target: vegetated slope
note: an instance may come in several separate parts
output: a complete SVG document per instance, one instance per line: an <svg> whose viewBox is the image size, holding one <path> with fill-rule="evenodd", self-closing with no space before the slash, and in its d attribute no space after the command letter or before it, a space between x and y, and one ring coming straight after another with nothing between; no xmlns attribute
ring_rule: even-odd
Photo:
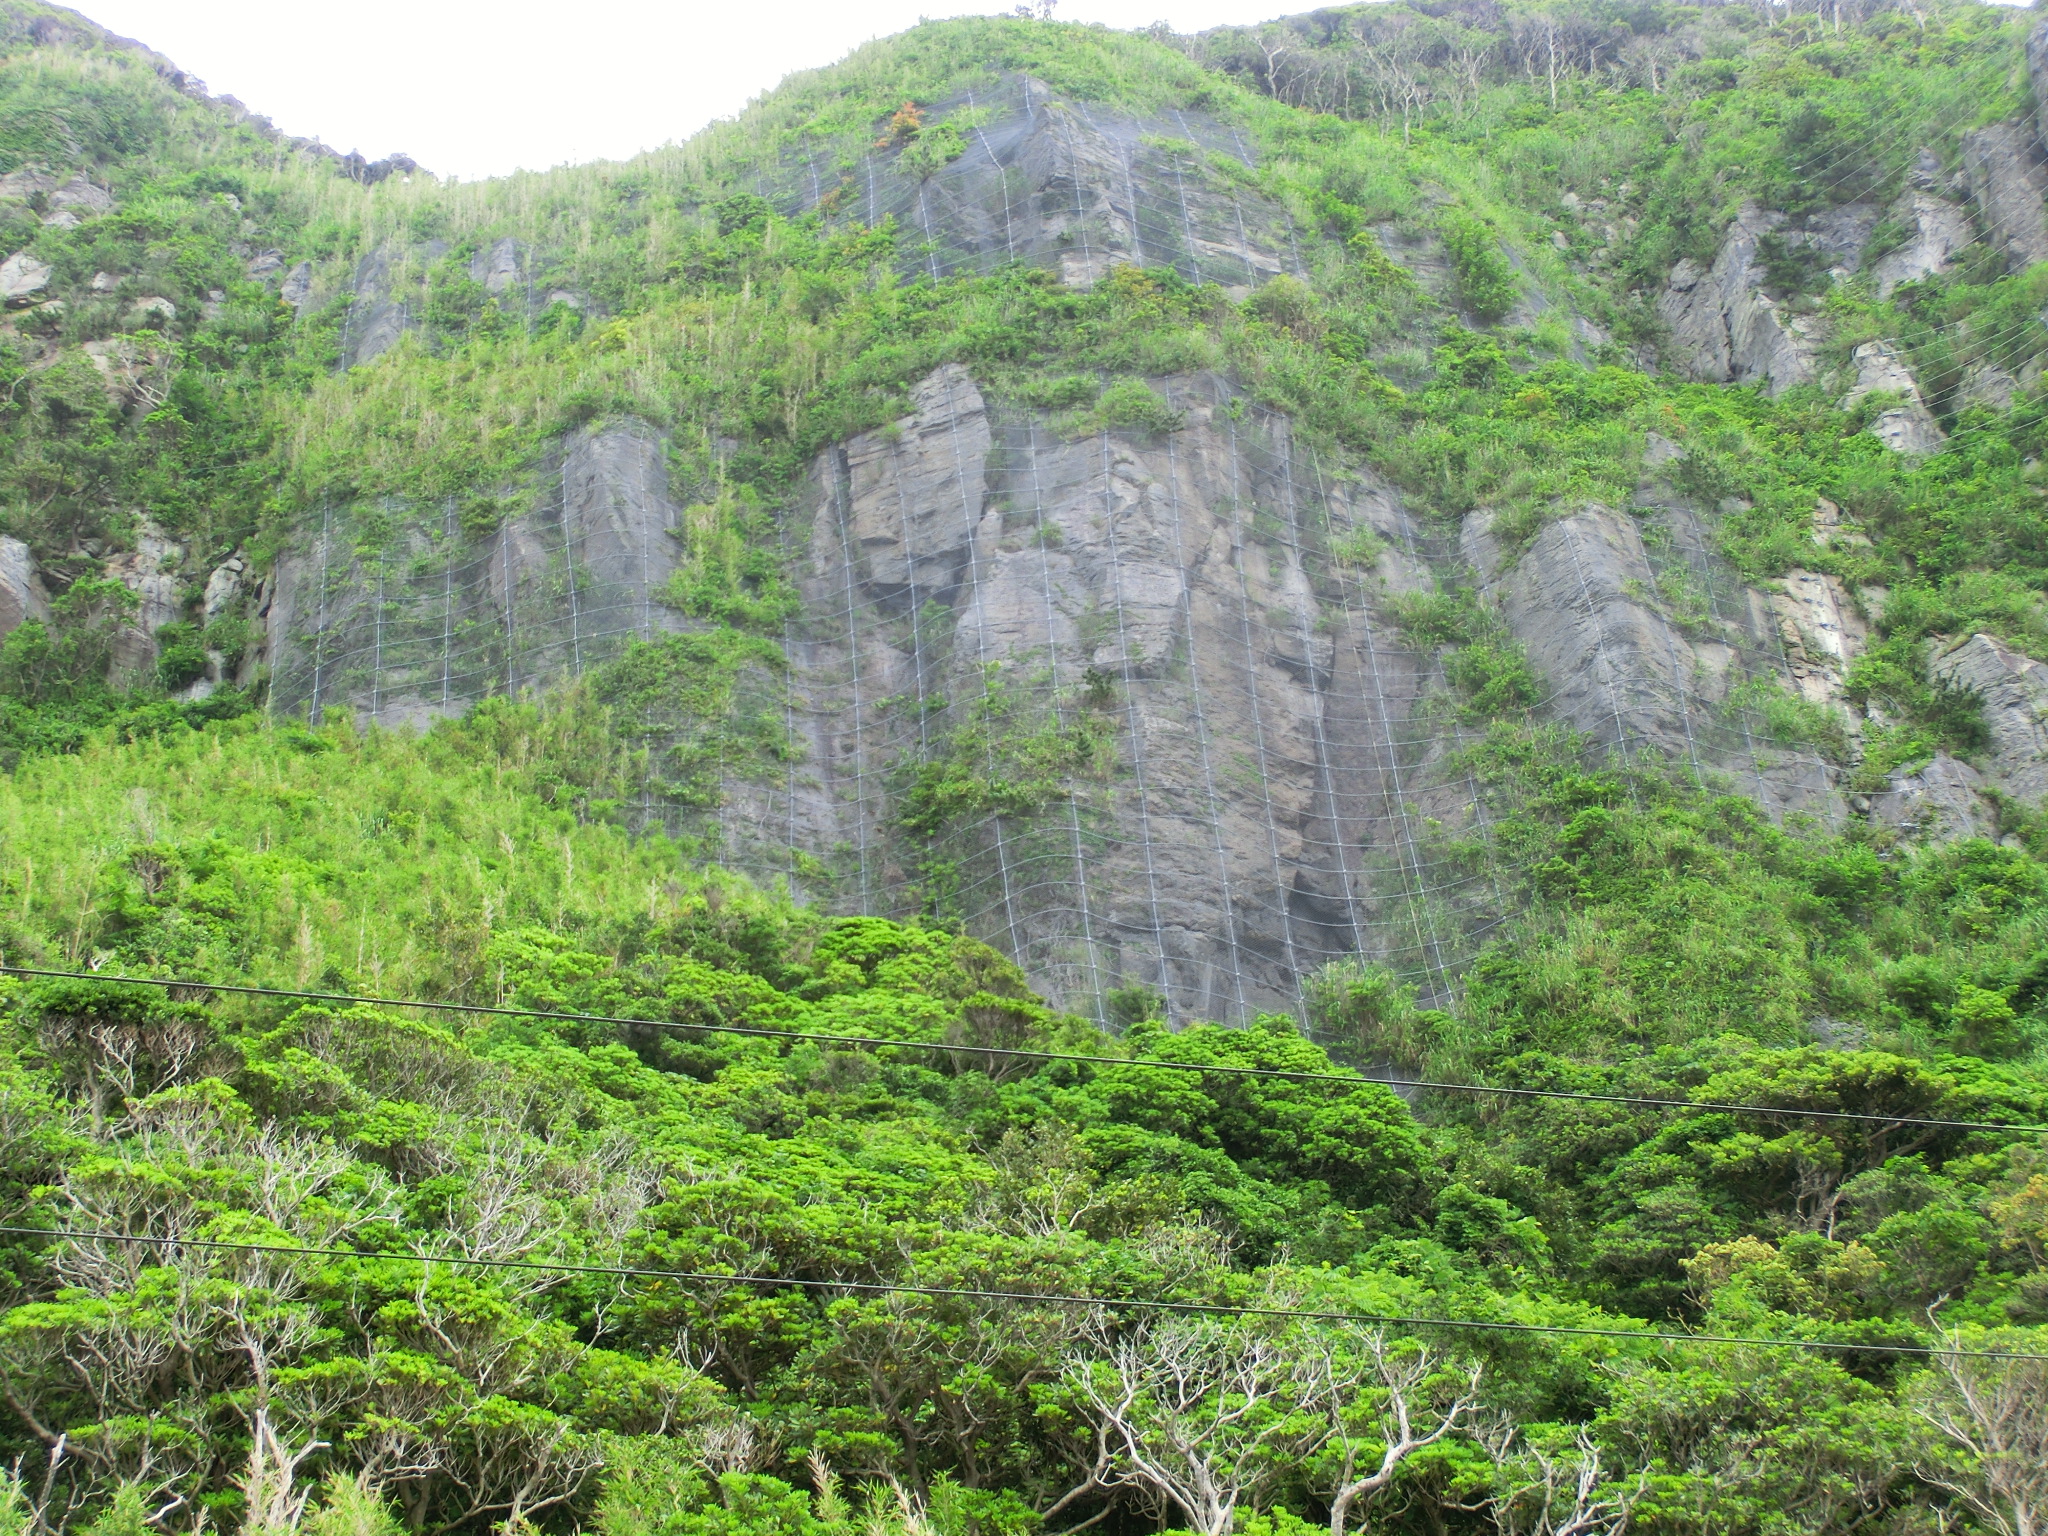
<svg viewBox="0 0 2048 1536"><path fill-rule="evenodd" d="M1132 1529L1814 1530L2040 1523L2040 1364L1884 1354L1897 1343L2048 1352L2041 1138L1895 1119L2043 1124L2048 902L2038 798L2039 432L2024 18L1983 7L1860 14L1344 11L1186 40L1003 19L928 25L784 87L736 123L641 161L462 187L280 141L154 59L58 12L12 6L2 89L18 291L11 316L0 915L6 962L629 1017L648 1027L46 981L12 986L0 1115L6 1225L256 1244L243 1250L6 1235L6 1518L43 1530L588 1528L627 1533ZM1888 1117L1834 1120L1559 1099L1493 1100L1144 1064L1332 1071L1334 1062L1522 1087ZM1844 1352L1303 1320L1308 1310L1863 1345ZM1253 1316L1102 1314L1030 1297L1071 1294L1251 1304ZM708 1034L706 1024L925 1043L923 1051ZM781 1277L809 1288L609 1274L607 1267Z"/></svg>

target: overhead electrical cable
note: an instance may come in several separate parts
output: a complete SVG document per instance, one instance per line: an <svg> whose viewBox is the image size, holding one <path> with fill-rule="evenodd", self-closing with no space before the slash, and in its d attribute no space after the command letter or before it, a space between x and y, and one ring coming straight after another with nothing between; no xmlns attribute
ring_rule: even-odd
<svg viewBox="0 0 2048 1536"><path fill-rule="evenodd" d="M1248 1078L1330 1083L1353 1087L1371 1084L1396 1089L1620 1104L1634 1107L1796 1118L1879 1125L1894 1128L2048 1134L2048 1126L2012 1122L1982 1121L1551 1089L1374 1077L1354 1072L1333 1072L1111 1056L954 1042L909 1040L833 1033L553 1011L493 1005L403 999L168 978L146 978L0 965L0 975L9 975L309 1001L353 1007L367 1006L728 1035L748 1038L933 1052L949 1055L1064 1062L1116 1068L1142 1067Z"/></svg>
<svg viewBox="0 0 2048 1536"><path fill-rule="evenodd" d="M1183 1314L1286 1318L1291 1320L1415 1328L1440 1328L1511 1334L1549 1334L1653 1342L1799 1349L1836 1354L1876 1353L1900 1356L1985 1359L2048 1363L2048 1354L2013 1351L1970 1351L1894 1343L1764 1338L1397 1314L983 1288L679 1270L650 1267L388 1253L337 1248L8 1225L0 1225L0 1233L78 1242L97 1241L169 1248L186 1247L225 1251L504 1270L734 1285L749 1284L806 1290L906 1295Z"/></svg>

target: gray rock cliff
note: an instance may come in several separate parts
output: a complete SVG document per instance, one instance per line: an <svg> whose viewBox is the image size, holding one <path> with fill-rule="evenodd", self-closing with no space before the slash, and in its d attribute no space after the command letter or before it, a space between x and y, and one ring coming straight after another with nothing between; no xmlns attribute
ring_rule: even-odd
<svg viewBox="0 0 2048 1536"><path fill-rule="evenodd" d="M1990 124L1963 136L1962 158L1970 192L1989 241L2005 254L2010 271L2048 259L2048 159L2033 131L2016 121Z"/></svg>
<svg viewBox="0 0 2048 1536"><path fill-rule="evenodd" d="M1746 205L1732 225L1711 266L1703 271L1691 260L1682 260L1673 270L1658 303L1659 314L1671 333L1670 365L1689 378L1715 382L1764 382L1772 395L1814 378L1814 359L1818 338L1812 320L1791 314L1763 291L1758 242L1785 222L1784 215Z"/></svg>

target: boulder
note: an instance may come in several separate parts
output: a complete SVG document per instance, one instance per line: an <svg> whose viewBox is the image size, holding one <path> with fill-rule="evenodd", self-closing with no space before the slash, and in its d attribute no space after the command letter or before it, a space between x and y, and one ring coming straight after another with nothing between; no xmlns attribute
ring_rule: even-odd
<svg viewBox="0 0 2048 1536"><path fill-rule="evenodd" d="M17 251L0 264L0 302L9 307L19 307L29 304L47 285L53 270L50 265L39 260L26 251Z"/></svg>
<svg viewBox="0 0 2048 1536"><path fill-rule="evenodd" d="M1969 190L1991 244L2006 255L2008 270L2016 271L2048 258L2048 171L2041 146L2031 129L2011 121L1987 125L1963 136L1962 157Z"/></svg>
<svg viewBox="0 0 2048 1536"><path fill-rule="evenodd" d="M313 272L311 261L301 261L290 269L283 282L280 292L280 299L295 310L302 309L310 295Z"/></svg>
<svg viewBox="0 0 2048 1536"><path fill-rule="evenodd" d="M283 269L284 263L281 254L274 250L265 250L250 258L246 267L246 275L253 280L263 280Z"/></svg>
<svg viewBox="0 0 2048 1536"><path fill-rule="evenodd" d="M147 295L136 298L128 307L125 318L131 326L155 323L172 324L178 319L178 310L173 302L159 295Z"/></svg>
<svg viewBox="0 0 2048 1536"><path fill-rule="evenodd" d="M1897 396L1897 403L1884 407L1867 430L1895 452L1919 456L1936 451L1946 438L1919 391L1917 383L1895 342L1873 341L1860 345L1852 356L1857 369L1857 381L1841 403L1846 410L1872 394Z"/></svg>

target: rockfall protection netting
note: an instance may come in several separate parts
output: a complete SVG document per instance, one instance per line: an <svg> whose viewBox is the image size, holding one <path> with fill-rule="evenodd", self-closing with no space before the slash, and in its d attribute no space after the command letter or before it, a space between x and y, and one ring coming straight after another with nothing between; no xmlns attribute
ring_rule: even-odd
<svg viewBox="0 0 2048 1536"><path fill-rule="evenodd" d="M1083 103L1059 100L1038 80L1012 75L984 92L963 94L932 108L934 123L963 123L958 157L940 164L922 157L915 142L861 155L851 164L822 149L787 160L757 183L760 194L781 205L875 227L892 220L905 240L904 270L936 279L1015 261L1052 267L1070 284L1089 285L1120 264L1172 268L1188 279L1240 290L1303 267L1298 240L1286 211L1253 188L1243 173L1254 153L1240 130L1189 110L1138 120Z"/></svg>
<svg viewBox="0 0 2048 1536"><path fill-rule="evenodd" d="M1249 406L1213 377L1164 382L1187 425L1167 434L1061 436L1042 413L990 407L962 369L928 379L906 424L828 453L783 528L805 604L785 634L788 678L755 677L746 708L778 711L795 754L728 768L717 807L642 797L642 820L702 841L708 853L840 910L898 914L937 910L1006 950L1060 1004L1096 1014L1119 986L1157 990L1183 1019L1298 1010L1303 977L1355 954L1393 966L1440 1004L1479 944L1512 913L1517 877L1488 839L1489 796L1460 756L1485 727L1460 718L1440 664L1393 622L1399 596L1471 577L1485 549L1418 525L1383 486L1329 473L1281 418ZM274 707L317 715L341 704L384 725L413 723L583 673L638 639L686 627L659 595L682 555L659 439L637 427L581 434L566 447L533 512L480 535L465 534L453 506L328 514L280 569L272 612ZM1835 773L1810 751L1776 741L1745 680L1781 689L1791 678L1775 615L1712 554L1707 526L1684 504L1647 497L1633 512L1590 509L1547 524L1481 581L1482 600L1531 643L1548 691L1526 715L1571 722L1600 753L1639 754L1782 811L1829 813ZM919 773L929 768L976 786L957 813L915 833L903 825ZM1082 722L1098 742L1087 763L1060 757ZM1053 751L1051 767L1020 759L1019 743Z"/></svg>
<svg viewBox="0 0 2048 1536"><path fill-rule="evenodd" d="M683 627L659 595L680 562L679 512L667 493L666 444L651 430L630 426L577 434L545 470L532 511L483 532L465 530L453 498L435 506L324 507L295 550L279 560L268 624L273 708L315 716L340 705L382 725L415 724L460 711L479 698L550 686L617 654L628 641Z"/></svg>

